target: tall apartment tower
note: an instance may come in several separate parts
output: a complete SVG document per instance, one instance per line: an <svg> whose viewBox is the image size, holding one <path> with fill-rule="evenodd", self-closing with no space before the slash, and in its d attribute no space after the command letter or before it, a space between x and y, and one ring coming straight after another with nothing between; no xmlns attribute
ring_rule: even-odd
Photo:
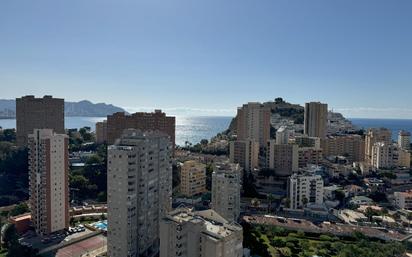
<svg viewBox="0 0 412 257"><path fill-rule="evenodd" d="M178 208L161 220L160 229L160 257L198 257L202 256L207 257L243 257L243 248L242 244L243 238L243 231L242 226L230 222L226 220L213 210L197 211L196 212L186 208Z"/></svg>
<svg viewBox="0 0 412 257"><path fill-rule="evenodd" d="M229 147L229 156L230 162L234 163L238 163L244 170L244 171L248 172L252 171L259 166L259 142L252 140L239 140L235 141L231 141Z"/></svg>
<svg viewBox="0 0 412 257"><path fill-rule="evenodd" d="M237 140L244 140L249 139L253 140L258 141L261 147L265 146L270 137L270 120L271 112L269 107L265 107L262 103L255 103L251 102L240 107L237 111L237 125L236 123L237 131Z"/></svg>
<svg viewBox="0 0 412 257"><path fill-rule="evenodd" d="M46 235L69 227L69 209L68 176L68 137L64 134L56 134L50 129L35 129L28 137L29 161L29 191L30 197L29 201L31 209L32 221L34 227L37 233L41 235Z"/></svg>
<svg viewBox="0 0 412 257"><path fill-rule="evenodd" d="M371 128L370 130L369 128L365 137L365 160L369 165L373 165L372 160L373 152L372 154L373 147L376 143L380 142L386 145L390 145L392 140L391 139L392 134L390 130L385 128Z"/></svg>
<svg viewBox="0 0 412 257"><path fill-rule="evenodd" d="M171 144L170 137L160 132L143 132L133 129L127 129L114 145L108 147L108 172L107 176L108 184L108 256L113 257L134 257L157 255L159 246L159 220L171 210L172 183Z"/></svg>
<svg viewBox="0 0 412 257"><path fill-rule="evenodd" d="M328 105L318 102L311 102L305 104L304 123L304 133L310 137L314 137L325 138L327 130L327 123Z"/></svg>
<svg viewBox="0 0 412 257"><path fill-rule="evenodd" d="M180 178L181 178L180 191L184 196L189 197L195 196L205 192L206 190L206 165L193 160L191 160L183 163L181 167Z"/></svg>
<svg viewBox="0 0 412 257"><path fill-rule="evenodd" d="M107 121L105 120L101 122L97 122L95 126L96 142L97 143L101 144L102 143L106 143L107 141Z"/></svg>
<svg viewBox="0 0 412 257"><path fill-rule="evenodd" d="M153 131L157 130L162 132L168 135L172 143L174 150L175 138L175 117L166 116L166 114L160 110L156 110L151 113L142 112L138 112L127 116L124 112L120 112L107 116L107 143L112 144L120 137L125 129L138 129L144 131Z"/></svg>
<svg viewBox="0 0 412 257"><path fill-rule="evenodd" d="M407 131L400 131L398 135L398 146L402 149L406 150L410 150L411 140L410 141L411 135L411 133Z"/></svg>
<svg viewBox="0 0 412 257"><path fill-rule="evenodd" d="M308 174L294 174L289 178L288 187L288 197L290 201L290 209L301 209L305 207L305 204L323 204L324 188L323 190L324 184L323 180L320 175Z"/></svg>
<svg viewBox="0 0 412 257"><path fill-rule="evenodd" d="M227 163L218 163L214 166L214 170L212 174L212 209L218 213L224 218L230 222L235 221L239 218L240 212L240 202L241 176L242 170L238 164L234 164L225 162Z"/></svg>
<svg viewBox="0 0 412 257"><path fill-rule="evenodd" d="M64 122L64 99L54 98L51 96L45 96L42 98L36 98L31 95L16 98L16 119L17 141L17 145L22 147L27 145L28 135L33 133L34 129L53 129L55 133L63 134L65 133Z"/></svg>

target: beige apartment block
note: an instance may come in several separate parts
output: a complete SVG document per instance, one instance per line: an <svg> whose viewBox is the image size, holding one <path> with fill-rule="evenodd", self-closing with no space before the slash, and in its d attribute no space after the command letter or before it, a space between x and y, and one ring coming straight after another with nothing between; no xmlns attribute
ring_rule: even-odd
<svg viewBox="0 0 412 257"><path fill-rule="evenodd" d="M328 105L318 102L311 102L305 104L304 123L304 133L310 137L314 137L325 138L327 131L327 123Z"/></svg>
<svg viewBox="0 0 412 257"><path fill-rule="evenodd" d="M108 211L108 256L113 257L128 257L153 256L159 253L159 221L171 210L172 184L172 174L171 151L172 146L169 135L159 132L144 132L133 129L127 129L115 144L108 147L108 201L107 205Z"/></svg>
<svg viewBox="0 0 412 257"><path fill-rule="evenodd" d="M45 235L68 228L69 226L69 195L68 174L69 170L68 165L68 137L64 134L57 134L50 129L35 129L28 137L29 161L29 200L31 211L33 226L38 234Z"/></svg>
<svg viewBox="0 0 412 257"><path fill-rule="evenodd" d="M107 141L107 121L105 120L101 122L97 122L95 126L96 142L100 144L108 142Z"/></svg>
<svg viewBox="0 0 412 257"><path fill-rule="evenodd" d="M216 212L212 210L199 211L195 211L185 208L180 208L173 211L161 220L160 229L160 257L198 257L202 256L209 257L243 257L243 248L242 244L243 238L243 233L242 226L228 221Z"/></svg>
<svg viewBox="0 0 412 257"><path fill-rule="evenodd" d="M406 150L410 150L411 140L410 142L411 134L411 133L407 131L400 131L398 135L398 146L402 149Z"/></svg>
<svg viewBox="0 0 412 257"><path fill-rule="evenodd" d="M267 151L267 165L270 169L274 170L276 174L282 176L286 176L290 175L294 172L298 171L299 165L298 145L294 144L277 144L277 140L269 140Z"/></svg>
<svg viewBox="0 0 412 257"><path fill-rule="evenodd" d="M54 133L65 134L64 117L64 99L54 98L51 96L45 96L42 98L36 98L31 95L16 98L16 119L17 141L17 145L22 147L27 145L28 135L33 133L34 129L53 129Z"/></svg>
<svg viewBox="0 0 412 257"><path fill-rule="evenodd" d="M324 156L344 156L348 158L349 162L360 162L364 161L365 153L365 142L361 135L343 135L341 136L329 136L324 139L322 139L321 143L321 147L323 151Z"/></svg>
<svg viewBox="0 0 412 257"><path fill-rule="evenodd" d="M190 160L192 161L185 161L181 167L180 178L181 179L180 190L181 194L187 197L191 197L206 192L206 165L203 164L196 161Z"/></svg>
<svg viewBox="0 0 412 257"><path fill-rule="evenodd" d="M252 140L238 140L236 141L231 141L229 147L229 158L231 163L237 163L247 172L253 171L254 169L258 168L259 164L259 142Z"/></svg>
<svg viewBox="0 0 412 257"><path fill-rule="evenodd" d="M138 129L144 131L160 131L168 135L172 143L174 150L175 138L175 117L168 116L160 110L156 110L150 113L146 112L138 112L127 116L124 112L120 112L112 114L107 116L107 143L112 144L120 137L125 129Z"/></svg>
<svg viewBox="0 0 412 257"><path fill-rule="evenodd" d="M260 147L265 147L266 143L270 138L270 120L271 112L269 107L265 107L263 104L255 102L251 102L243 105L237 109L236 123L237 139L241 141L248 139L249 140L253 140L259 142Z"/></svg>

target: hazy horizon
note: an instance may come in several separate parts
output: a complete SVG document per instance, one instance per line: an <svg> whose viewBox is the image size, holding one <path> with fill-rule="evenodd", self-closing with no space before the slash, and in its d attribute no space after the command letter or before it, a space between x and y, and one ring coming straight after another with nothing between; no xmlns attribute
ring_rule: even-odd
<svg viewBox="0 0 412 257"><path fill-rule="evenodd" d="M201 113L205 115L233 115L237 107L249 101L267 101L279 96L292 103L302 104L309 101L327 102L330 108L350 117L389 118L412 118L412 76L412 34L408 32L412 24L410 13L412 1L401 0L394 3L382 0L348 1L341 2L322 0L293 2L265 0L257 2L253 1L170 1L146 0L138 1L88 0L58 1L46 0L21 2L8 0L0 2L0 82L3 98L32 94L39 96L49 94L72 101L87 99L93 102L104 102L127 108L144 108L179 109L185 113Z"/></svg>

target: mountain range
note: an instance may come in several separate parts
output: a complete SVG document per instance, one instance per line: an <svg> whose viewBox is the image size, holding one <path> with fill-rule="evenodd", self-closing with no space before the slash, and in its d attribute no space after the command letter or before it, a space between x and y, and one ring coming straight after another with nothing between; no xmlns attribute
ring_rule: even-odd
<svg viewBox="0 0 412 257"><path fill-rule="evenodd" d="M111 104L101 103L93 103L87 100L83 100L78 102L65 102L65 116L70 117L76 116L91 117L103 117L112 114L116 112L127 112L123 108L115 106ZM15 118L16 114L16 107L15 100L0 99L0 118Z"/></svg>

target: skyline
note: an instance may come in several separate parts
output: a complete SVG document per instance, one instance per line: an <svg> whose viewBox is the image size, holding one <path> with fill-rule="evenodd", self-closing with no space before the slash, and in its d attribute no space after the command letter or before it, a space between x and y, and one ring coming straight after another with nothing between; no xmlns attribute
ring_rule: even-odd
<svg viewBox="0 0 412 257"><path fill-rule="evenodd" d="M309 2L263 1L258 5L250 1L234 2L209 1L205 3L189 1L81 1L59 2L46 0L26 3L9 1L0 2L0 34L4 38L0 42L0 84L2 88L2 98L9 99L29 94L40 96L48 94L71 101L87 100L110 103L130 111L160 109L192 114L233 116L240 105L252 101L268 101L280 96L288 102L302 104L309 101L327 102L330 108L352 118L412 118L411 88L412 54L412 34L407 32L412 24L409 12L412 2L400 1L395 5L385 1L347 1L339 3L322 0Z"/></svg>

